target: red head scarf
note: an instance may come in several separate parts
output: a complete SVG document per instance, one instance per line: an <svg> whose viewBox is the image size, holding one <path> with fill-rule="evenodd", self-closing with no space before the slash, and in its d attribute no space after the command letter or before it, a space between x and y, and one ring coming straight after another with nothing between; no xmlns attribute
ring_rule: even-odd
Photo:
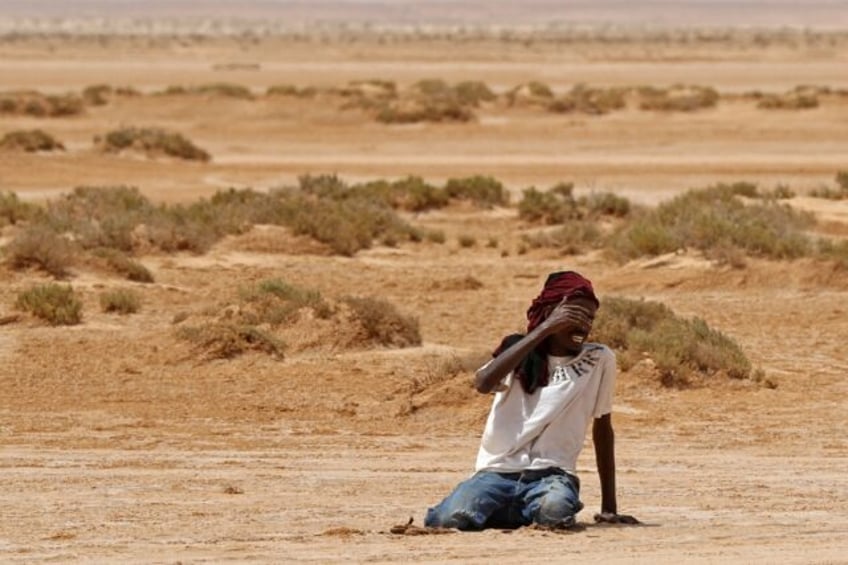
<svg viewBox="0 0 848 565"><path fill-rule="evenodd" d="M599 302L595 295L590 281L574 271L560 271L549 275L540 294L533 301L527 312L528 325L527 329L528 333L545 320L555 306L565 298L585 297L591 299L598 306Z"/></svg>

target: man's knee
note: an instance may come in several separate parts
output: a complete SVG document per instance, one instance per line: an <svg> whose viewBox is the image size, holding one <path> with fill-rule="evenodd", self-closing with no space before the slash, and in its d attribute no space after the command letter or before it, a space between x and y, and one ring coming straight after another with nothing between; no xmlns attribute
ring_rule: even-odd
<svg viewBox="0 0 848 565"><path fill-rule="evenodd" d="M548 479L546 491L537 501L531 517L532 521L540 525L552 527L570 527L576 523L576 514L584 507L579 498L579 485L571 478L558 477Z"/></svg>
<svg viewBox="0 0 848 565"><path fill-rule="evenodd" d="M568 527L573 526L576 522L576 515L582 508L582 504L578 501L574 501L566 497L548 495L543 498L534 517L534 522L542 526L555 527Z"/></svg>

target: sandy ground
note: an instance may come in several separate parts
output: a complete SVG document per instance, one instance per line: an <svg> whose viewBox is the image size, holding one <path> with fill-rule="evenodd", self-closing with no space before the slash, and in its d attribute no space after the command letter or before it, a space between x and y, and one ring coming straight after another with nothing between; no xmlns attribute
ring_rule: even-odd
<svg viewBox="0 0 848 565"><path fill-rule="evenodd" d="M157 283L138 287L145 300L141 312L128 318L99 313L97 292L126 283L79 267L71 281L87 303L83 325L54 329L27 318L0 328L0 560L7 562L452 562L456 563L601 561L612 563L848 563L847 384L848 286L845 274L821 263L751 261L744 270L717 268L692 253L616 266L593 254L564 257L546 250L517 254L522 229L514 208L482 212L454 208L413 218L422 225L445 230L449 241L370 249L350 258L258 251L243 237L224 240L206 255L143 256ZM475 124L384 126L357 112L313 102L143 97L113 102L71 119L1 118L2 131L40 126L66 142L68 152L55 155L0 154L0 188L33 200L49 199L80 184L132 184L157 201L191 201L231 185L268 189L309 172L336 172L349 179L419 174L432 181L476 173L501 177L513 190L574 180L578 191L612 190L647 204L713 181L753 180L768 186L786 182L800 193L828 182L848 164L848 101L835 99L804 112L765 112L739 100L697 114L661 115L633 110L602 117L552 116L536 110L485 109ZM489 399L471 391L468 373L445 373L444 365L457 357L486 354L502 335L520 327L524 310L548 271L575 267L593 279L600 294L658 299L685 316L697 315L737 339L771 384L719 380L681 391L664 389L636 369L620 375L615 408L620 509L644 520L643 528L596 527L590 522L600 500L590 444L578 463L586 509L579 517L584 530L562 534L531 530L419 536L391 535L390 526L416 520L470 471ZM611 84L694 82L729 91L784 91L799 82L844 87L846 52L749 52L750 64L714 51L715 67L698 57L628 62L559 59L557 53L512 52L509 62L485 62L475 55L433 65L430 45L403 64L385 62L392 54L326 46L298 64L296 55L215 45L176 49L165 63L160 47L135 53L129 66L121 53L69 45L60 58L38 43L1 46L0 89L66 90L101 81L151 90L168 84L230 80L259 89L273 83L342 84L352 78L480 78L501 86L544 77L563 90L578 79ZM242 286L271 276L320 290L327 296L376 293L419 317L424 343L420 348L339 351L318 347L277 360L255 353L224 361L203 361L173 336L174 315L219 307ZM93 152L91 138L123 123L177 128L214 155L207 164L108 156ZM799 196L791 204L817 213L828 234L848 235L848 205ZM16 293L44 275L0 268L0 317L12 312ZM221 76L211 65L236 58L262 62L257 72ZM461 248L455 238L466 233L499 246ZM483 283L477 290L460 284L469 275Z"/></svg>

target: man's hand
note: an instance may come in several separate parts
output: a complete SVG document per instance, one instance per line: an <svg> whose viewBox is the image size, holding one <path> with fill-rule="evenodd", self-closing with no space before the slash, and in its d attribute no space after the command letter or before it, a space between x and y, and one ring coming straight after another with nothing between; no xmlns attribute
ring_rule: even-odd
<svg viewBox="0 0 848 565"><path fill-rule="evenodd" d="M588 334L591 329L593 320L591 313L585 307L572 303L568 303L568 299L564 298L550 313L543 323L548 327L555 332L559 332L569 330L576 330Z"/></svg>
<svg viewBox="0 0 848 565"><path fill-rule="evenodd" d="M594 519L595 523L637 525L642 523L633 516L608 512L603 512L601 513L595 514Z"/></svg>

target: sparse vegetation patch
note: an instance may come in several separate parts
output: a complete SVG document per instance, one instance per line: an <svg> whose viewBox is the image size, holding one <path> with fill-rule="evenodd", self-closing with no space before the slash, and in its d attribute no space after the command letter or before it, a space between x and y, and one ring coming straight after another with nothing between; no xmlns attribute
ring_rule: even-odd
<svg viewBox="0 0 848 565"><path fill-rule="evenodd" d="M206 151L198 147L181 134L158 128L138 128L130 127L111 131L104 136L95 138L95 144L103 151L109 153L115 153L127 150L135 150L151 157L162 156L167 156L187 160L209 161L211 157Z"/></svg>
<svg viewBox="0 0 848 565"><path fill-rule="evenodd" d="M665 305L656 302L615 297L608 297L603 300L592 333L592 340L604 343L615 349L622 369L627 370L646 357L655 365L662 385L672 387L685 387L696 377L710 377L720 374L737 379L750 378L752 369L751 364L737 343L731 338L712 328L703 320L698 318L688 319L681 318Z"/></svg>
<svg viewBox="0 0 848 565"><path fill-rule="evenodd" d="M34 152L64 151L65 147L62 143L49 134L40 129L34 129L32 130L19 130L6 133L0 140L0 150Z"/></svg>
<svg viewBox="0 0 848 565"><path fill-rule="evenodd" d="M620 229L610 242L613 252L627 258L665 253L687 248L697 248L711 258L716 250L739 249L750 255L776 259L790 259L809 255L812 249L811 239L802 231L815 223L812 214L797 211L773 199L759 199L753 202L745 202L742 196L757 196L756 187L745 182L732 185L721 184L704 189L689 191L635 218Z"/></svg>
<svg viewBox="0 0 848 565"><path fill-rule="evenodd" d="M52 325L74 325L82 322L82 304L71 286L61 285L54 283L50 283L42 285L37 285L19 293L17 298L16 305L19 309L29 312Z"/></svg>
<svg viewBox="0 0 848 565"><path fill-rule="evenodd" d="M105 292L100 295L99 299L102 311L106 313L114 313L126 315L138 312L141 306L141 298L138 293L130 289L116 289L114 290Z"/></svg>
<svg viewBox="0 0 848 565"><path fill-rule="evenodd" d="M26 115L34 117L58 117L78 115L84 112L84 104L82 98L74 94L56 95L46 95L36 91L17 91L0 93L0 114L21 115Z"/></svg>

